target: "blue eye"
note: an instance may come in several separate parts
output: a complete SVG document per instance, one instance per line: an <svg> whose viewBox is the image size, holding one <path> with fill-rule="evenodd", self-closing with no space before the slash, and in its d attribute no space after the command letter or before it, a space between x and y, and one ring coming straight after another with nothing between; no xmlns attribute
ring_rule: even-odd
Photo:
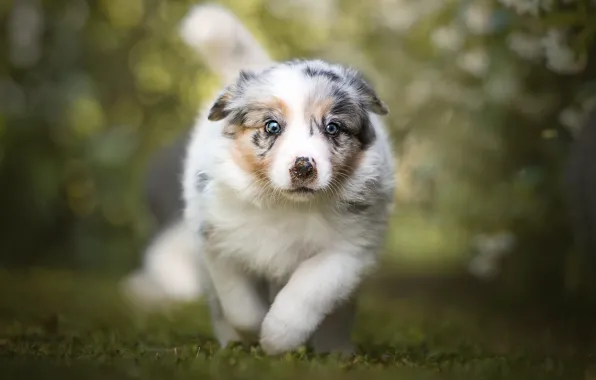
<svg viewBox="0 0 596 380"><path fill-rule="evenodd" d="M328 123L325 128L325 132L330 135L335 135L339 132L339 128L338 124L334 123Z"/></svg>
<svg viewBox="0 0 596 380"><path fill-rule="evenodd" d="M268 121L265 125L265 131L270 134L276 135L280 133L281 133L281 127L279 123L275 121Z"/></svg>

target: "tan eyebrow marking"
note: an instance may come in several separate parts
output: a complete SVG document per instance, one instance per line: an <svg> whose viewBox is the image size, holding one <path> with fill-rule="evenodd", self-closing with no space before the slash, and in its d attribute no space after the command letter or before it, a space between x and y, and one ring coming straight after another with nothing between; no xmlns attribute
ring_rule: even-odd
<svg viewBox="0 0 596 380"><path fill-rule="evenodd" d="M276 120L280 122L290 119L290 110L287 104L282 100L274 96L273 98L256 102L251 104L247 107L248 109L244 116L244 118L242 126L246 128L258 128L262 127L265 120L269 115L273 115L280 120Z"/></svg>

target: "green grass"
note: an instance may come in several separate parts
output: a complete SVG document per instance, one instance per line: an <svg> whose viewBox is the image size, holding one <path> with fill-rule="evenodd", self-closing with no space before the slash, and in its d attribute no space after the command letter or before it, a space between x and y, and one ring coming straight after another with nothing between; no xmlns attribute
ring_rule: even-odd
<svg viewBox="0 0 596 380"><path fill-rule="evenodd" d="M227 378L244 379L370 379L420 379L443 378L468 379L570 379L587 378L586 369L591 357L571 340L560 338L552 327L510 316L491 313L479 307L466 307L456 302L435 302L421 296L412 297L396 296L390 283L373 283L364 290L354 335L360 350L358 355L344 360L331 356L316 356L305 350L275 358L265 357L258 347L237 346L223 350L218 347L211 336L206 310L202 304L190 305L173 311L168 315L147 315L128 309L118 295L115 281L79 274L35 271L26 273L0 273L0 371L3 379L191 379Z"/></svg>

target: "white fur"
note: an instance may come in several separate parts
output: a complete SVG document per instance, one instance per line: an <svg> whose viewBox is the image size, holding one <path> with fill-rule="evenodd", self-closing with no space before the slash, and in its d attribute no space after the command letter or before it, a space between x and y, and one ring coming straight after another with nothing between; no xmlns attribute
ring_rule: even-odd
<svg viewBox="0 0 596 380"><path fill-rule="evenodd" d="M317 133L312 137L309 133L308 122L305 118L305 112L292 112L286 134L280 143L279 154L275 156L273 165L269 174L273 184L282 189L287 189L291 187L291 182L289 171L297 157L306 157L316 160L318 173L317 181L312 188L323 188L329 184L331 177L330 153L323 136ZM291 110L302 110L306 99L311 88L305 85L304 76L288 68L282 68L275 71L270 84L273 95L285 102Z"/></svg>
<svg viewBox="0 0 596 380"><path fill-rule="evenodd" d="M199 257L202 287L218 300L212 310L220 308L224 318L214 317L214 328L222 345L241 336L258 335L265 352L275 354L294 349L305 343L327 316L346 301L351 300L362 279L375 266L377 254L382 242L391 200L380 200L374 204L378 209L372 218L339 212L337 198L368 202L366 188L371 179L377 178L383 194L391 194L394 186L393 157L381 119L371 113L370 118L377 137L363 155L355 171L342 187L329 190L333 195L315 200L296 197L272 197L252 175L235 164L230 155L232 140L222 135L226 121L211 121L207 119L208 108L204 108L198 117L187 150L183 175L184 223L194 235L194 251ZM309 134L303 110L307 96L318 84L309 83L297 70L282 68L273 71L270 81L254 91L268 91L284 101L292 111L286 135L282 138L269 175L273 187L283 190L290 187L289 169L298 156L315 158L318 174L314 188L325 188L329 186L332 174L328 144L320 134ZM181 34L227 82L232 80L240 68L264 66L273 62L233 15L223 8L213 5L196 6L182 23ZM270 308L259 295L254 277L262 277L281 288ZM204 189L199 190L196 185L197 173L203 173L211 179ZM203 226L216 226L207 243L199 238ZM238 57L232 48L237 44L244 44L242 56ZM179 275L163 271L170 280ZM169 260L176 261L173 250Z"/></svg>
<svg viewBox="0 0 596 380"><path fill-rule="evenodd" d="M180 24L180 34L183 40L199 52L211 70L219 73L226 83L233 80L240 69L257 68L270 64L270 58L259 43L235 15L223 7L215 4L194 6Z"/></svg>
<svg viewBox="0 0 596 380"><path fill-rule="evenodd" d="M125 290L132 300L147 306L155 305L168 300L174 300L186 302L194 300L201 296L202 291L197 270L198 260L195 249L197 244L195 236L184 223L178 223L162 232L150 246L145 254L143 268L127 278L124 284Z"/></svg>
<svg viewBox="0 0 596 380"><path fill-rule="evenodd" d="M348 298L359 284L365 271L372 263L372 257L364 256L358 247L348 243L344 244L332 244L328 249L304 261L296 268L289 281L277 296L269 312L263 322L261 333L261 343L265 351L271 353L279 353L291 350L304 343L319 325L327 314L331 311L342 301Z"/></svg>

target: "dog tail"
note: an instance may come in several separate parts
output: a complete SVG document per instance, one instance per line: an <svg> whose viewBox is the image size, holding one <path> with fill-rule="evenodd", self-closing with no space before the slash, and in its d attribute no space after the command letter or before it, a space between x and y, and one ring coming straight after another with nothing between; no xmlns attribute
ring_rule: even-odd
<svg viewBox="0 0 596 380"><path fill-rule="evenodd" d="M193 48L203 59L211 70L219 74L226 83L230 83L235 79L241 69L256 69L271 65L272 59L238 17L224 7L216 4L205 4L193 7L180 23L179 32L184 42Z"/></svg>
<svg viewBox="0 0 596 380"><path fill-rule="evenodd" d="M166 306L173 303L192 302L201 297L202 291L198 267L197 243L192 233L185 223L181 221L161 231L145 252L143 267L126 278L122 285L124 293L135 305L149 308Z"/></svg>

